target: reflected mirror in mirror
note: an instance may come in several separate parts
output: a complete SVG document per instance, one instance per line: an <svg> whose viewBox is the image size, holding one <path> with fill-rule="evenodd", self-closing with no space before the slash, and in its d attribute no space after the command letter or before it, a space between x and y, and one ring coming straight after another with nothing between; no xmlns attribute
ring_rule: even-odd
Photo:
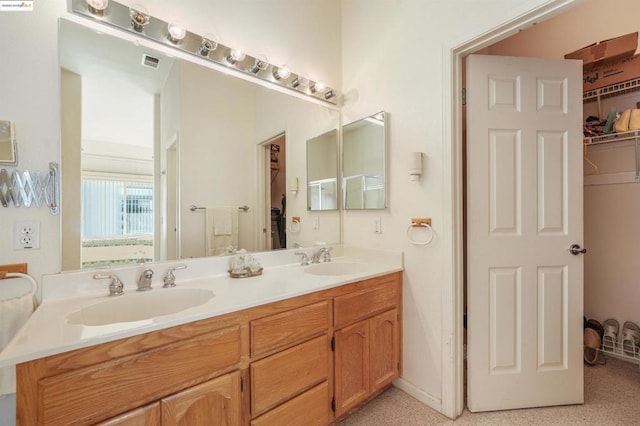
<svg viewBox="0 0 640 426"><path fill-rule="evenodd" d="M17 147L15 135L14 122L0 120L0 164L5 165L17 165Z"/></svg>
<svg viewBox="0 0 640 426"><path fill-rule="evenodd" d="M240 248L253 252L317 241L340 242L339 214L324 221L319 230L305 224L311 223L306 207L306 197L286 192L288 178L305 176L306 140L340 125L338 109L288 95L196 63L167 55L163 49L155 50L145 46L156 44L143 41L138 45L111 35L101 34L77 23L61 19L59 29L62 113L62 270L228 254ZM273 169L271 149L275 135L281 135L277 174ZM291 233L287 218L301 217L301 226ZM279 221L273 221L273 211L277 211Z"/></svg>
<svg viewBox="0 0 640 426"><path fill-rule="evenodd" d="M338 168L337 162L338 154L338 134L335 129L308 140L306 153L307 157L307 208L312 211L325 210L337 210L338 206L338 178L337 180Z"/></svg>
<svg viewBox="0 0 640 426"><path fill-rule="evenodd" d="M343 126L342 130L343 144L343 180L342 184L344 209L384 209L386 205L386 132L385 127L386 115L384 111Z"/></svg>

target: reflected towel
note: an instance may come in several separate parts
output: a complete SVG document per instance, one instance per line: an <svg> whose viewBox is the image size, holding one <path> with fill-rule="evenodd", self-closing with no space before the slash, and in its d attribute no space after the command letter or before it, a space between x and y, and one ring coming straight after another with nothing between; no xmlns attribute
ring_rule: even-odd
<svg viewBox="0 0 640 426"><path fill-rule="evenodd" d="M224 254L228 246L233 246L234 250L238 248L238 208L226 207L222 208L206 208L205 231L205 256L215 256ZM227 226L223 223L228 221L230 225L228 234L220 233L226 231ZM220 219L221 225L217 233L216 226ZM227 213L222 214L223 209ZM221 215L217 215L218 211L220 211Z"/></svg>
<svg viewBox="0 0 640 426"><path fill-rule="evenodd" d="M31 291L18 297L13 297L0 300L0 351L4 349L9 342L20 329L33 312L35 305L34 299L35 289L35 284ZM15 366L0 367L0 396L16 392ZM0 285L10 285L9 281L0 283ZM18 278L15 278L10 281L20 282Z"/></svg>
<svg viewBox="0 0 640 426"><path fill-rule="evenodd" d="M227 235L232 235L232 207L218 207L216 208L212 208L213 221L214 225L214 236Z"/></svg>

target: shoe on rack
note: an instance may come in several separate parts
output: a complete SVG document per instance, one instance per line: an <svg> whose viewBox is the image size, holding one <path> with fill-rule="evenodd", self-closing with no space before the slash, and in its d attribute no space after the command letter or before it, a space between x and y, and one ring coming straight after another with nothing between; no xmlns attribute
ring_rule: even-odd
<svg viewBox="0 0 640 426"><path fill-rule="evenodd" d="M639 345L640 341L640 327L634 323L630 321L626 321L623 326L622 331L622 348L624 353L629 356L635 357L638 350Z"/></svg>
<svg viewBox="0 0 640 426"><path fill-rule="evenodd" d="M619 328L619 324L617 320L613 319L606 319L603 324L604 332L602 340L604 350L613 351L615 350Z"/></svg>
<svg viewBox="0 0 640 426"><path fill-rule="evenodd" d="M600 337L597 331L592 328L588 327L584 329L584 341L583 353L585 362L591 365L596 365L599 363L600 353L600 346L601 342Z"/></svg>
<svg viewBox="0 0 640 426"><path fill-rule="evenodd" d="M603 339L604 333L604 329L601 323L598 321L594 319L589 319L585 324L585 328L591 328L595 330L598 334L601 340Z"/></svg>

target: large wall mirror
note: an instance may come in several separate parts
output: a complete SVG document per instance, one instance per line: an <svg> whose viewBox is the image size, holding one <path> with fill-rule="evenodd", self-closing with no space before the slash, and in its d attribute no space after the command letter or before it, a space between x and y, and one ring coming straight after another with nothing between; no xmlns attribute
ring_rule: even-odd
<svg viewBox="0 0 640 426"><path fill-rule="evenodd" d="M343 180L342 184L344 209L384 209L386 205L386 115L384 111L346 125L342 127L343 147Z"/></svg>
<svg viewBox="0 0 640 426"><path fill-rule="evenodd" d="M287 193L287 183L291 178L305 176L306 141L339 127L339 110L276 91L255 83L109 35L102 34L76 23L61 19L59 29L62 113L62 270L68 270L111 265L225 254L234 249L260 251L319 241L330 243L340 242L339 215L323 222L323 227L298 226L291 233L287 218L302 217L302 224L309 223L305 191ZM211 218L230 225L232 237L209 226ZM277 168L273 163L274 144L278 144ZM277 211L278 223L273 222L273 211Z"/></svg>
<svg viewBox="0 0 640 426"><path fill-rule="evenodd" d="M338 210L338 204L338 134L337 130L332 130L307 141L307 208L312 211L325 210Z"/></svg>

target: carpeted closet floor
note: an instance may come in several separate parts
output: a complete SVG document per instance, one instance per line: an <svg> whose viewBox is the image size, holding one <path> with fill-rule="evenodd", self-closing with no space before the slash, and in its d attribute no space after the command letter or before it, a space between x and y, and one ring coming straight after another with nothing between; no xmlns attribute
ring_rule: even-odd
<svg viewBox="0 0 640 426"><path fill-rule="evenodd" d="M640 425L640 369L637 365L614 359L608 357L606 365L584 366L585 390L585 405L580 405L516 410L482 413L471 413L466 410L457 420L453 421L424 405L397 388L392 387L338 424L340 426L401 426L424 425L551 425Z"/></svg>

